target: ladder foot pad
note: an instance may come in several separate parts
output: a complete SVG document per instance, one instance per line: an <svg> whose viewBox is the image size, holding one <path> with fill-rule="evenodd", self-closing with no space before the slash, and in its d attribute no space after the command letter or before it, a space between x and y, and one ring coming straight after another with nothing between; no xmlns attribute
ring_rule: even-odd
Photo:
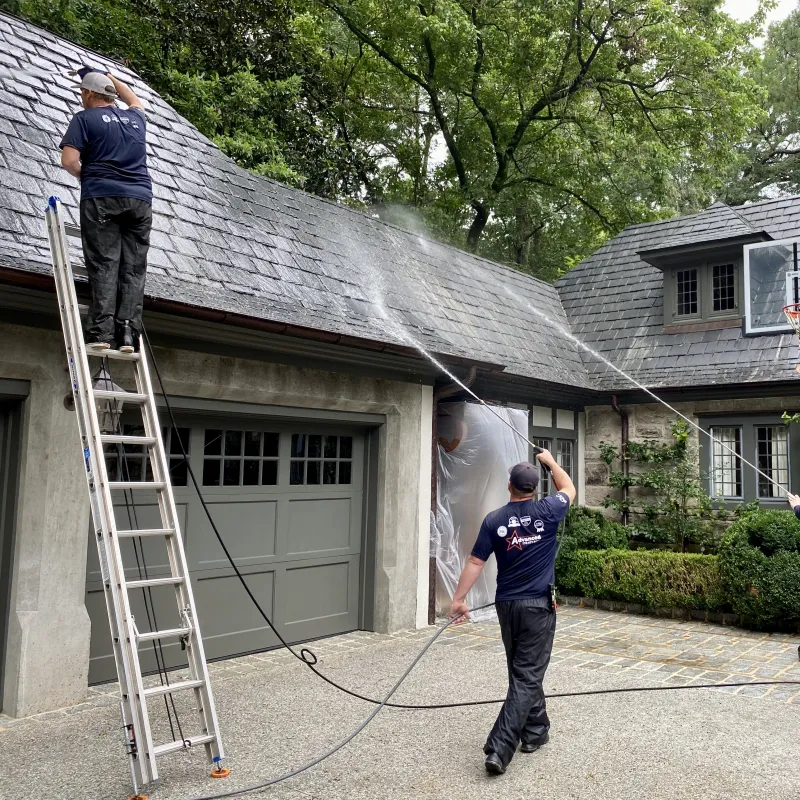
<svg viewBox="0 0 800 800"><path fill-rule="evenodd" d="M212 770L209 776L217 779L226 778L230 776L231 772L230 768L220 767Z"/></svg>

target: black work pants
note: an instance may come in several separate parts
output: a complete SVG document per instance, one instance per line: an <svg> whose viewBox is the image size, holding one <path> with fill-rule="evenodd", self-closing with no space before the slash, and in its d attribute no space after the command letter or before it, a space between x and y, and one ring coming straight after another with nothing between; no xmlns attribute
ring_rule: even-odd
<svg viewBox="0 0 800 800"><path fill-rule="evenodd" d="M128 320L135 337L140 333L146 270L152 217L151 203L140 199L125 197L103 197L83 199L80 206L80 222L84 259L90 283L90 301L86 332L88 341L101 341L111 343L117 338L119 327Z"/></svg>
<svg viewBox="0 0 800 800"><path fill-rule="evenodd" d="M505 766L510 762L520 742L531 744L541 743L550 728L543 689L543 679L550 659L556 625L556 615L547 598L532 598L523 600L501 601L496 606L507 659L509 687L506 699L486 743L485 751L497 753Z"/></svg>

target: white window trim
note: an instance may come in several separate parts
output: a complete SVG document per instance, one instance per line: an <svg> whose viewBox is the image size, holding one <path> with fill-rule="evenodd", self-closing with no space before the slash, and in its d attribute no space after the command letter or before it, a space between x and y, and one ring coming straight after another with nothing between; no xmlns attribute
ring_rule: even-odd
<svg viewBox="0 0 800 800"><path fill-rule="evenodd" d="M788 332L792 330L787 321L779 325L754 328L752 324L751 311L750 268L749 259L751 250L758 249L768 246L793 245L800 242L797 238L791 238L744 245L743 250L743 269L745 306L744 310L745 328L745 334L756 334L765 333ZM800 276L800 271L789 271L786 277L785 306L792 302L790 279L794 276Z"/></svg>

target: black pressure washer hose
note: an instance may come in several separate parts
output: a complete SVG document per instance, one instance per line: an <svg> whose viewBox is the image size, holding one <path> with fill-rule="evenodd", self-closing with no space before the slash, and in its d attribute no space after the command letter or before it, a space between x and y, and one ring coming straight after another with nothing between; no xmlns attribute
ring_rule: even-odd
<svg viewBox="0 0 800 800"><path fill-rule="evenodd" d="M432 710L496 704L503 703L506 698L434 704L404 704L388 702L438 637L461 617L451 617L429 640L381 701L362 695L339 684L322 673L316 667L319 659L311 649L304 647L297 651L283 638L254 595L231 555L213 519L190 463L188 456L180 437L175 437L177 441L190 478L214 533L228 561L253 604L283 647L321 679L343 693L376 706L372 713L346 738L317 758L291 771L270 780L228 792L191 798L191 800L214 800L249 793L289 779L317 765L343 748L366 728L384 707L411 710ZM750 686L800 685L800 681L756 681L750 682L632 687L566 692L547 695L547 699L642 692L669 691ZM172 428L177 429L176 421L155 358L151 343L143 324L143 333ZM495 603L489 603L470 610L477 611L492 607Z"/></svg>

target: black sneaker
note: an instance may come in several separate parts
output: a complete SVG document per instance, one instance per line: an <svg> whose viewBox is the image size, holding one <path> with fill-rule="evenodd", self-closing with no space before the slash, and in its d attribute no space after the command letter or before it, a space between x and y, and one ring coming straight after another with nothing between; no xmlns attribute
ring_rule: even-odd
<svg viewBox="0 0 800 800"><path fill-rule="evenodd" d="M520 747L520 752L525 753L532 753L537 751L538 749L549 741L549 733L546 733L542 739L535 743L522 743Z"/></svg>
<svg viewBox="0 0 800 800"><path fill-rule="evenodd" d="M126 321L122 327L122 337L121 335L122 342L119 348L120 352L130 354L135 352L137 342L129 323Z"/></svg>
<svg viewBox="0 0 800 800"><path fill-rule="evenodd" d="M490 752L485 759L485 768L488 773L494 775L502 775L506 771L506 767L503 764L499 756L495 752Z"/></svg>

